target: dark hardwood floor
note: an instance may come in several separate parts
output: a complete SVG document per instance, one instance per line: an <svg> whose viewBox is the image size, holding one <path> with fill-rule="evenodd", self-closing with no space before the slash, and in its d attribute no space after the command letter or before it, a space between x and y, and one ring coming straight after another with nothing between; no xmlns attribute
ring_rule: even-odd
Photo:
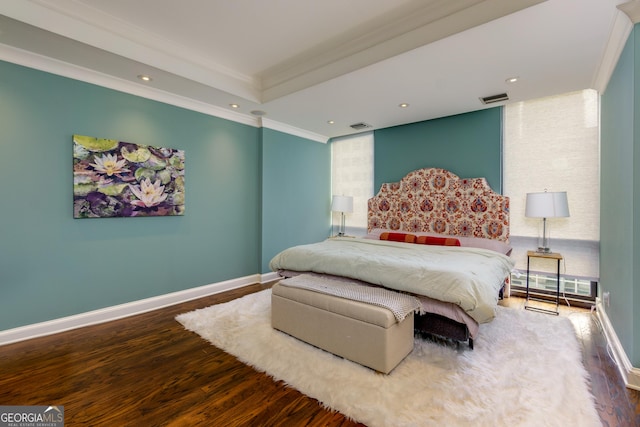
<svg viewBox="0 0 640 427"><path fill-rule="evenodd" d="M174 318L177 314L230 300L269 286L253 285L128 318L0 347L0 405L64 405L66 426L116 426L239 426L353 426L360 425L336 413L325 410L316 401L257 372L183 328ZM592 388L597 400L597 407L605 426L640 426L640 393L626 388L608 354L603 335L588 310L570 309L561 312L572 320L583 345L584 362L592 378ZM511 298L504 305L520 307L523 299Z"/></svg>

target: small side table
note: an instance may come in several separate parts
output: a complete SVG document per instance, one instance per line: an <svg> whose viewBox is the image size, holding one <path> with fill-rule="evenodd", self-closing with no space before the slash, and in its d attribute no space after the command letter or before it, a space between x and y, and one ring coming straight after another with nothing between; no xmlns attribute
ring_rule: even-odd
<svg viewBox="0 0 640 427"><path fill-rule="evenodd" d="M525 309L559 315L560 285L560 264L563 257L560 253L550 253L531 251L527 251L527 267L526 290L526 294ZM538 258L553 259L557 260L557 277L556 300L556 304L555 311L528 305L530 300L535 300L540 301L542 300L530 297L529 292L530 258Z"/></svg>

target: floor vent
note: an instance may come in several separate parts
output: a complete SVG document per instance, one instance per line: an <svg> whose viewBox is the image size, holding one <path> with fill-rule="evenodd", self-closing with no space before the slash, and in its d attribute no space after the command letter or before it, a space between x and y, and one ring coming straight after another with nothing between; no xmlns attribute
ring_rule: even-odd
<svg viewBox="0 0 640 427"><path fill-rule="evenodd" d="M509 100L508 94L506 93L500 93L502 94L493 95L485 97L480 98L481 102L484 104L490 104L499 102Z"/></svg>
<svg viewBox="0 0 640 427"><path fill-rule="evenodd" d="M366 123L362 122L358 123L356 123L349 126L353 128L353 129L358 130L364 129L372 127L372 126Z"/></svg>

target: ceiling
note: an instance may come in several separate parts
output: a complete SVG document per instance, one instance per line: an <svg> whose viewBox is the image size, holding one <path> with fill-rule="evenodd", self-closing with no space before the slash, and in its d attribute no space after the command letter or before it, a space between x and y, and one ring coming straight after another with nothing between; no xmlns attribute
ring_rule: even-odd
<svg viewBox="0 0 640 427"><path fill-rule="evenodd" d="M627 33L616 30L616 24L626 17L617 8L618 0L179 0L1 0L0 5L0 59L13 62L242 122L280 129L321 141L362 131L349 125L364 122L377 129L467 112L587 88L603 91ZM479 98L506 92L510 100L485 106ZM139 80L140 74L152 77L150 83ZM519 77L515 84L505 81L512 77Z"/></svg>

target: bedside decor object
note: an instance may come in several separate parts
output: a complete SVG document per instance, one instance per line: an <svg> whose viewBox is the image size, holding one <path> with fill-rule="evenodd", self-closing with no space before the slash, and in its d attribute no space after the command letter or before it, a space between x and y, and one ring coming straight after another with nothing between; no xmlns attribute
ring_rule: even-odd
<svg viewBox="0 0 640 427"><path fill-rule="evenodd" d="M184 215L184 179L185 159L183 150L142 145L110 139L105 139L79 135L73 135L73 163L74 185L73 189L74 209L74 218L132 217L139 216L167 216Z"/></svg>
<svg viewBox="0 0 640 427"><path fill-rule="evenodd" d="M345 213L349 213L353 212L353 196L342 196L334 195L332 199L332 211L341 213L341 221L338 236L345 236Z"/></svg>
<svg viewBox="0 0 640 427"><path fill-rule="evenodd" d="M566 192L546 192L527 193L525 215L526 217L537 218L543 218L543 229L542 242L538 248L538 252L545 253L550 253L548 232L547 229L547 218L566 217L570 217Z"/></svg>

